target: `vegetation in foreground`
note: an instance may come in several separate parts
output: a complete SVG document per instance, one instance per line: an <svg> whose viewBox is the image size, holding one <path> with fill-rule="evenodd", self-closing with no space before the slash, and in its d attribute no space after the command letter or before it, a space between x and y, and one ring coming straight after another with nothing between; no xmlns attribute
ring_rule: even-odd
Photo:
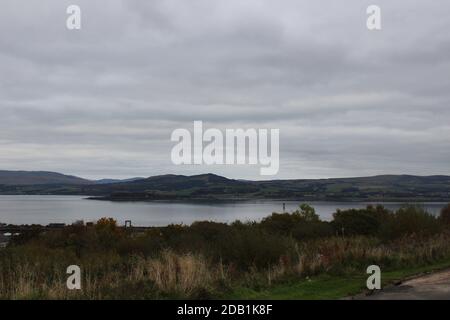
<svg viewBox="0 0 450 320"><path fill-rule="evenodd" d="M384 281L388 281L435 268L450 266L450 205L443 209L439 217L435 217L418 206L406 206L393 213L381 206L369 206L365 209L337 211L331 222L321 221L312 207L304 204L297 211L290 213L275 213L259 222L235 222L231 224L208 222L196 222L189 226L177 225L150 229L144 233L136 233L118 226L114 220L105 218L92 225L77 223L64 229L34 234L29 233L15 237L7 248L0 250L0 299L105 299L230 298L263 298L302 299L338 298L361 291L365 285L367 265L376 264L382 268ZM82 268L82 290L69 291L66 287L66 267L76 264Z"/></svg>

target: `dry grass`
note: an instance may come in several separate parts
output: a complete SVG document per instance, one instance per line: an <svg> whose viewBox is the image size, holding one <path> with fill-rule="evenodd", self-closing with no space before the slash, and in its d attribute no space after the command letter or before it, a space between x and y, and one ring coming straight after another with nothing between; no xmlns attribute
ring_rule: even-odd
<svg viewBox="0 0 450 320"><path fill-rule="evenodd" d="M168 250L162 251L157 257L149 258L138 256L123 258L113 255L79 262L83 271L83 291L70 291L66 289L65 262L51 263L42 261L52 256L27 256L20 259L0 257L0 299L96 299L134 297L143 298L166 297L195 297L200 290L212 291L222 282L239 284L257 281L269 286L287 276L303 277L315 274L352 272L374 263L387 268L398 268L426 264L450 257L450 236L445 233L426 239L422 239L411 237L396 241L386 245L373 238L364 237L344 238L335 237L296 244L293 251L281 256L278 263L267 267L263 270L255 268L245 271L234 270L232 265L225 266L220 263L213 263L201 255L191 254L178 254ZM151 292L160 294L154 296L145 292L139 292L147 286Z"/></svg>
<svg viewBox="0 0 450 320"><path fill-rule="evenodd" d="M341 238L337 237L312 241L295 246L296 257L293 259L286 256L281 257L279 263L269 268L267 279L271 282L289 275L308 276L323 273L350 273L363 270L370 264L377 264L386 269L391 269L425 265L437 261L448 259L450 255L450 236L446 234L440 234L427 239L411 237L406 238L387 244L379 243L378 239L365 237Z"/></svg>
<svg viewBox="0 0 450 320"><path fill-rule="evenodd" d="M170 251L164 251L162 255L159 259L152 259L144 262L145 270L150 280L153 281L159 290L167 292L180 292L187 296L191 295L196 289L209 285L218 279L220 275L217 267L211 267L203 257L191 254L177 255Z"/></svg>
<svg viewBox="0 0 450 320"><path fill-rule="evenodd" d="M105 288L112 290L119 288L124 283L146 283L151 282L156 290L163 293L170 293L188 297L192 295L196 290L203 289L213 285L213 283L224 276L222 269L219 265L212 266L201 255L188 254L178 255L167 249L157 258L145 258L136 256L128 259L126 267L121 270L115 270L111 267L100 273L88 267L84 271L83 278L82 291L71 291L66 288L66 282L67 276L62 268L55 268L43 275L38 264L24 263L7 269L3 263L0 275L0 298L15 299L27 299L34 298L57 299L77 298L90 299L100 299L105 297L103 293Z"/></svg>

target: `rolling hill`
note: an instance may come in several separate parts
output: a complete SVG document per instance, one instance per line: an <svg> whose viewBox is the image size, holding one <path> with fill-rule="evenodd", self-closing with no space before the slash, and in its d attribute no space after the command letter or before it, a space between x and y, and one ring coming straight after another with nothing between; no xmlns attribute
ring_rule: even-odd
<svg viewBox="0 0 450 320"><path fill-rule="evenodd" d="M21 176L20 183L14 184L14 180L10 178L7 184L0 185L0 194L29 194L84 195L101 200L131 201L166 200L210 200L208 201L259 199L292 199L304 201L318 201L322 200L343 201L450 201L450 176L383 175L370 177L319 179L304 179L282 180L252 181L230 179L213 174L206 174L190 176L178 175L164 175L126 180L113 180L91 181L79 178L57 174L47 176L43 179L38 179L32 175L25 179ZM38 181L41 183L31 184Z"/></svg>
<svg viewBox="0 0 450 320"><path fill-rule="evenodd" d="M84 179L74 176L66 175L54 172L40 171L12 171L0 170L0 185L37 185L60 184L69 184L73 185L90 184L92 183L92 181Z"/></svg>

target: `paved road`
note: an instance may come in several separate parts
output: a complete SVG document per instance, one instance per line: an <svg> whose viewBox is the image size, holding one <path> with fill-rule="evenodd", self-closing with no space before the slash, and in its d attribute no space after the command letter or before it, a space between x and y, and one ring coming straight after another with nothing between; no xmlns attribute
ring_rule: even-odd
<svg viewBox="0 0 450 320"><path fill-rule="evenodd" d="M450 270L447 270L406 281L399 285L390 287L376 293L370 296L364 297L361 299L378 300L450 300Z"/></svg>

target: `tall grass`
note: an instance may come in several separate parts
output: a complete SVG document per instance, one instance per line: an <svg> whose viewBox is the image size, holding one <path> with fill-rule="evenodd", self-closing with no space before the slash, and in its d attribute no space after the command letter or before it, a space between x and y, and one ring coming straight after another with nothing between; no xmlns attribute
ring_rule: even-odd
<svg viewBox="0 0 450 320"><path fill-rule="evenodd" d="M83 267L82 291L70 291L66 287L65 263L58 259L58 253L47 251L45 256L35 255L25 260L17 259L8 253L9 249L2 253L0 261L0 298L5 299L65 299L166 298L210 298L217 297L234 284L253 286L269 286L288 277L302 278L323 273L343 275L355 272L363 272L369 264L378 264L384 270L413 266L419 266L450 258L450 235L441 234L427 239L411 238L402 239L389 244L384 244L373 238L363 237L354 237L350 238L334 237L297 244L293 250L281 256L278 262L263 268L252 267L245 271L237 271L232 264L224 265L219 262L213 262L200 255L190 253L182 254L167 250L162 251L157 257L132 256L125 258L119 258L112 255L106 255L101 258L118 262L98 265L83 259L77 262ZM41 259L54 260L55 264L44 263Z"/></svg>

